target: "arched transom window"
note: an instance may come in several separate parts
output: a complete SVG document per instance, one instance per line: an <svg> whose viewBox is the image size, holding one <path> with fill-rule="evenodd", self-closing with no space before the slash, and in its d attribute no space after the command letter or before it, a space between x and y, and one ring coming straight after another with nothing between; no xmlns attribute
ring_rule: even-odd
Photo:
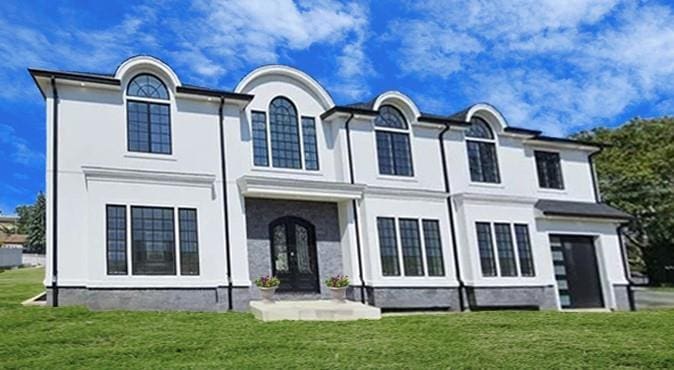
<svg viewBox="0 0 674 370"><path fill-rule="evenodd" d="M413 176L413 168L410 144L410 137L408 124L404 117L398 109L389 105L384 105L380 107L378 116L375 119L375 128L379 173L385 175L408 176Z"/></svg>
<svg viewBox="0 0 674 370"><path fill-rule="evenodd" d="M315 118L302 116L300 125L297 109L291 101L283 97L277 97L272 100L269 106L269 121L267 125L267 112L253 111L251 115L253 146L253 158L255 166L269 166L269 142L271 146L271 161L272 167L297 169L318 170L319 166L316 133Z"/></svg>
<svg viewBox="0 0 674 370"><path fill-rule="evenodd" d="M168 90L161 80L151 74L141 74L134 77L128 85L127 90L127 138L129 151L163 154L171 154L171 137L170 104Z"/></svg>
<svg viewBox="0 0 674 370"><path fill-rule="evenodd" d="M481 118L475 117L471 119L471 126L466 133L467 140L466 141L471 180L473 182L496 183L500 183L500 179L494 134L488 124Z"/></svg>

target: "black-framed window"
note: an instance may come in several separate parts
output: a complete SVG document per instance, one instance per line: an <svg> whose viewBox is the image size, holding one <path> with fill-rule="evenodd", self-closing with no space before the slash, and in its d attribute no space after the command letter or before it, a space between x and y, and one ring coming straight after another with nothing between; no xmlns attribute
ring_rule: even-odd
<svg viewBox="0 0 674 370"><path fill-rule="evenodd" d="M310 170L319 170L319 165L317 143L315 119L312 117L302 117L302 132L304 151L304 155L305 169Z"/></svg>
<svg viewBox="0 0 674 370"><path fill-rule="evenodd" d="M414 176L410 143L410 135L408 131L409 127L402 113L395 107L388 105L384 105L380 107L378 116L375 119L377 155L378 161L379 173L385 175L410 176Z"/></svg>
<svg viewBox="0 0 674 370"><path fill-rule="evenodd" d="M127 146L129 151L162 154L171 154L171 126L169 96L168 89L157 77L147 74L140 74L132 79L127 88ZM163 99L166 103L156 102Z"/></svg>
<svg viewBox="0 0 674 370"><path fill-rule="evenodd" d="M379 243L382 271L383 276L399 276L400 274L395 223L394 218L382 217L377 217L377 224Z"/></svg>
<svg viewBox="0 0 674 370"><path fill-rule="evenodd" d="M199 275L199 260L197 210L196 209L180 208L178 211L179 222L180 260L180 269L181 275Z"/></svg>
<svg viewBox="0 0 674 370"><path fill-rule="evenodd" d="M528 227L526 224L516 224L514 225L520 268L520 272L522 276L529 277L535 276L535 271Z"/></svg>
<svg viewBox="0 0 674 370"><path fill-rule="evenodd" d="M512 237L511 225L506 223L494 223L494 230L498 254L498 258L501 276L508 277L517 276L517 273L515 255Z"/></svg>
<svg viewBox="0 0 674 370"><path fill-rule="evenodd" d="M270 129L272 160L273 167L282 168L291 168L298 169L302 168L301 159L297 111L292 103L288 99L281 97L277 97L271 101L269 110L270 120Z"/></svg>
<svg viewBox="0 0 674 370"><path fill-rule="evenodd" d="M476 229L478 245L482 275L486 277L493 277L497 275L496 266L494 255L491 227L490 223L482 222L476 222Z"/></svg>
<svg viewBox="0 0 674 370"><path fill-rule="evenodd" d="M267 132L266 113L264 112L254 111L251 113L253 145L254 165L257 166L269 166L268 153Z"/></svg>
<svg viewBox="0 0 674 370"><path fill-rule="evenodd" d="M495 140L493 133L486 122L480 118L474 117L471 121L471 126L466 133L466 137L471 139L466 139L467 150L471 181L475 182L494 183L500 183L500 178Z"/></svg>
<svg viewBox="0 0 674 370"><path fill-rule="evenodd" d="M445 276L442 249L442 244L440 235L439 222L436 220L431 220L423 219L422 223L428 271L428 276Z"/></svg>
<svg viewBox="0 0 674 370"><path fill-rule="evenodd" d="M560 155L556 152L538 151L534 151L538 177L539 185L541 188L560 189L564 189L564 185L561 167Z"/></svg>
<svg viewBox="0 0 674 370"><path fill-rule="evenodd" d="M127 225L126 220L126 206L114 205L106 205L106 238L107 270L107 275L127 275L127 238L126 229Z"/></svg>
<svg viewBox="0 0 674 370"><path fill-rule="evenodd" d="M404 275L409 276L423 276L424 272L419 227L418 219L399 219L400 240L403 258Z"/></svg>
<svg viewBox="0 0 674 370"><path fill-rule="evenodd" d="M176 275L174 209L161 207L147 207L131 206L132 267L133 275Z"/></svg>

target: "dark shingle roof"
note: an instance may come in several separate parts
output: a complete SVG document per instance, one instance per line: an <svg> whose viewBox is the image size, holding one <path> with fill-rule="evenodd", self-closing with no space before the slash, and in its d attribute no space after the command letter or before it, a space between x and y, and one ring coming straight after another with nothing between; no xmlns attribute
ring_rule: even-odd
<svg viewBox="0 0 674 370"><path fill-rule="evenodd" d="M627 213L603 203L552 200L546 199L541 199L535 204L535 208L541 211L545 215L577 217L602 218L609 219L629 220L633 217Z"/></svg>

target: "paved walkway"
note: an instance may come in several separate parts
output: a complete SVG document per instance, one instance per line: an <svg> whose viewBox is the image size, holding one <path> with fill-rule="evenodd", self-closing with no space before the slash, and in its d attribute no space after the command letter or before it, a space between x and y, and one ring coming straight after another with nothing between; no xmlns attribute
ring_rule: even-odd
<svg viewBox="0 0 674 370"><path fill-rule="evenodd" d="M670 307L674 308L674 291L664 291L653 289L639 287L635 287L634 292L635 300L637 309L658 308Z"/></svg>

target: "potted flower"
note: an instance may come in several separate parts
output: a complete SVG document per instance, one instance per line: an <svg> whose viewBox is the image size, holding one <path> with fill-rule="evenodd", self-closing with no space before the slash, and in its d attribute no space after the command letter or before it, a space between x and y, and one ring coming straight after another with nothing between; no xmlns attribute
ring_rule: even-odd
<svg viewBox="0 0 674 370"><path fill-rule="evenodd" d="M255 284L259 289L261 293L263 302L269 303L273 302L272 298L274 293L280 284L280 280L274 276L269 276L265 275L256 279Z"/></svg>
<svg viewBox="0 0 674 370"><path fill-rule="evenodd" d="M332 300L338 302L345 302L346 298L346 290L350 283L348 276L342 275L337 275L331 277L324 282L330 288L331 292Z"/></svg>

